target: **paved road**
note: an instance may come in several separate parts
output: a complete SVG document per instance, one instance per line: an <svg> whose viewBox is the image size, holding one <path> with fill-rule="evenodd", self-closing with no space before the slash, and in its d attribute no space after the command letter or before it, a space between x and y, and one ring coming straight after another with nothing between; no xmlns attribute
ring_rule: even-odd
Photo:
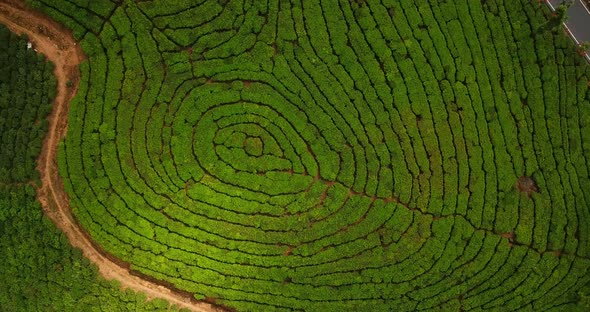
<svg viewBox="0 0 590 312"><path fill-rule="evenodd" d="M585 41L590 42L590 9L580 0L576 0L572 6L568 11L568 19L565 24L566 27L570 34L577 43L581 43ZM563 0L547 0L548 5L553 9L557 7ZM590 50L589 48L586 58L590 61Z"/></svg>

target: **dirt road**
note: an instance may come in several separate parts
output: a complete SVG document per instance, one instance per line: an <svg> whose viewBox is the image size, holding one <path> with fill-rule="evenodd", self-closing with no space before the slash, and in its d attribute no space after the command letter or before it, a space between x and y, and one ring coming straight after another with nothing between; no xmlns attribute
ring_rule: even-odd
<svg viewBox="0 0 590 312"><path fill-rule="evenodd" d="M114 258L102 250L92 240L85 230L81 228L72 215L67 195L64 190L57 166L57 154L59 141L65 136L67 128L67 115L70 101L76 93L79 80L78 66L85 58L82 50L76 43L71 33L66 29L45 16L24 6L20 1L8 0L0 0L0 22L17 34L26 34L36 50L44 55L55 64L54 74L57 80L57 92L52 111L48 117L49 123L49 130L43 144L42 152L38 160L38 169L41 175L42 184L37 193L45 214L64 232L72 245L82 250L84 256L97 266L101 275L107 279L114 279L120 281L122 288L128 288L145 293L148 299L161 298L182 308L187 308L193 311L223 311L222 309L194 299L190 294L160 284L139 273L130 271L123 262Z"/></svg>

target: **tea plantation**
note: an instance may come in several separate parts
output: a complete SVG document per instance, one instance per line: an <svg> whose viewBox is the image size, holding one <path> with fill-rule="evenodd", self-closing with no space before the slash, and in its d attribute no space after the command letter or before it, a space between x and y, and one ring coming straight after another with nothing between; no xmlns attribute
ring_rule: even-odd
<svg viewBox="0 0 590 312"><path fill-rule="evenodd" d="M77 220L101 246L139 272L170 283L200 299L240 311L584 311L590 308L590 68L559 27L547 28L550 13L543 3L530 0L324 0L320 1L204 0L29 0L30 4L72 29L89 59L81 65L82 81L70 109L67 136L60 150L60 170Z"/></svg>

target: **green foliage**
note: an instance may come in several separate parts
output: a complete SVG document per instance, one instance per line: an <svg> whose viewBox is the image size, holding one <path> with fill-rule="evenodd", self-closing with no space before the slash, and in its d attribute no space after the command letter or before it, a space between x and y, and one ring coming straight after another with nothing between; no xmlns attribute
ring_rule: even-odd
<svg viewBox="0 0 590 312"><path fill-rule="evenodd" d="M50 220L42 216L40 204L35 200L35 192L31 186L0 186L0 252L3 262L0 268L0 308L4 311L157 311L166 311L169 303L159 300L145 302L145 296L130 291L122 292L118 284L98 278L98 273L95 266L82 256L80 251L71 247L67 239Z"/></svg>
<svg viewBox="0 0 590 312"><path fill-rule="evenodd" d="M0 134L2 150L0 154L0 183L17 182L23 183L36 178L35 163L34 161L39 152L47 124L45 117L51 108L51 101L55 95L55 79L52 74L53 65L46 62L43 56L38 55L27 49L27 38L14 35L6 28L2 26L0 30Z"/></svg>
<svg viewBox="0 0 590 312"><path fill-rule="evenodd" d="M530 0L444 1L203 1L96 1L84 5L64 0L33 0L29 1L75 31L90 59L81 66L82 80L70 110L68 136L60 151L60 170L77 219L105 249L147 275L166 280L202 299L247 311L284 310L335 311L493 310L566 311L583 307L586 293L577 294L590 279L589 171L590 133L590 69L565 34L546 30L560 26L565 15L549 16L549 10Z"/></svg>

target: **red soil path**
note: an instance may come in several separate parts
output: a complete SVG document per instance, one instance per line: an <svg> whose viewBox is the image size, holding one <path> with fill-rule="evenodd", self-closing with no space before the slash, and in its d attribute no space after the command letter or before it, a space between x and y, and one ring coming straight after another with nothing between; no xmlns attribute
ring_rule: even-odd
<svg viewBox="0 0 590 312"><path fill-rule="evenodd" d="M73 246L82 250L84 256L97 266L101 275L106 279L119 281L122 288L130 288L136 291L145 293L148 299L161 298L181 308L187 308L193 311L223 311L222 309L211 304L194 299L190 293L180 291L170 285L129 269L129 265L115 258L100 248L77 222L71 212L67 195L64 190L57 166L57 158L58 144L66 135L69 103L76 93L79 80L78 65L85 59L85 55L72 36L71 32L42 14L26 7L21 1L11 0L0 0L0 23L6 25L13 33L26 34L36 50L44 55L55 64L54 74L57 81L57 94L54 100L53 109L49 116L49 131L44 141L41 154L38 160L38 167L41 177L41 187L37 189L38 198L46 215L63 231Z"/></svg>

